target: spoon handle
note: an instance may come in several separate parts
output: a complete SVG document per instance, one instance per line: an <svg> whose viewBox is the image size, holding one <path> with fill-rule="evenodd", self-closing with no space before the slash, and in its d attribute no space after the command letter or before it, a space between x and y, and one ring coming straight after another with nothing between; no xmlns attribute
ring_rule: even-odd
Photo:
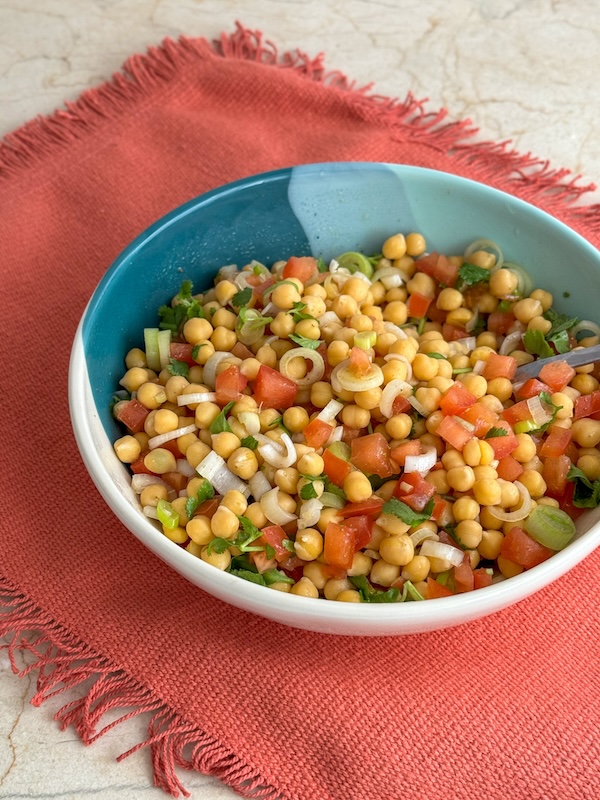
<svg viewBox="0 0 600 800"><path fill-rule="evenodd" d="M544 365L559 361L564 361L573 367L587 365L595 362L600 361L600 344L593 346L538 360L522 366L517 369L513 382L520 382L528 379L537 377Z"/></svg>

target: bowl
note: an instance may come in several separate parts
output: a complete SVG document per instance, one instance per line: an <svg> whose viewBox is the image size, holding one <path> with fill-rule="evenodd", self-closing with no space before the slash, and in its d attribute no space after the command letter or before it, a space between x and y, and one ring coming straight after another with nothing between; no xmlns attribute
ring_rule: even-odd
<svg viewBox="0 0 600 800"><path fill-rule="evenodd" d="M550 584L587 556L600 542L600 508L588 511L577 520L577 535L566 548L543 563L512 578L474 592L422 602L395 604L356 604L304 598L265 589L210 566L169 540L142 513L130 486L128 469L116 459L111 443L122 434L109 411L109 402L123 372L124 353L140 343L142 328L155 325L157 308L178 292L183 278L193 279L196 292L208 287L219 266L234 263L242 265L254 258L266 264L294 255L313 255L327 260L344 251L377 252L386 238L397 231L420 231L426 236L429 250L460 252L474 239L484 236L500 243L507 259L524 265L539 286L551 288L559 311L593 320L597 312L597 294L588 290L600 281L600 256L597 250L566 226L531 205L502 192L453 175L409 166L375 163L326 163L300 166L249 177L203 194L160 219L127 247L102 278L83 315L73 345L69 376L69 398L73 429L84 462L99 491L116 516L152 552L189 581L224 602L285 625L322 633L366 636L412 634L462 624L506 608Z"/></svg>

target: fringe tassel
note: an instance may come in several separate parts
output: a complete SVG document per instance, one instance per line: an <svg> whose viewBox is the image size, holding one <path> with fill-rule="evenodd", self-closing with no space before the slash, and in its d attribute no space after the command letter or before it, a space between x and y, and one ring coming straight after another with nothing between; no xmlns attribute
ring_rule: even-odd
<svg viewBox="0 0 600 800"><path fill-rule="evenodd" d="M340 72L325 70L323 53L311 58L300 50L280 54L275 44L258 32L247 29L238 22L235 31L212 41L182 37L176 42L168 38L158 47L150 48L146 54L132 56L110 81L83 93L78 100L49 116L36 118L0 141L0 178L15 174L35 161L40 162L57 147L81 138L103 120L117 117L137 101L143 101L153 89L166 85L188 64L199 59L222 58L243 60L292 71L305 79L323 84L333 90L348 94L355 108L369 118L374 117L401 132L405 138L418 140L452 157L458 166L477 166L480 180L505 191L512 192L576 227L587 227L587 232L600 236L600 203L585 206L582 199L597 187L592 183L580 185L581 176L572 176L568 170L551 168L547 161L509 149L509 142L473 141L478 131L469 120L446 122L447 111L428 112L425 107L427 101L416 99L410 92L403 101L369 93L373 84L360 87Z"/></svg>
<svg viewBox="0 0 600 800"><path fill-rule="evenodd" d="M165 702L110 661L67 632L7 580L0 578L0 638L11 640L0 648L7 650L13 672L22 677L37 671L36 693L30 702L37 707L51 697L69 690L82 689L84 684L89 684L83 696L64 705L55 715L62 730L72 725L87 746L120 723L146 712L150 713L146 739L118 757L118 761L146 747L150 748L155 785L173 796L190 796L176 773L176 767L213 775L243 796L268 800L282 800L281 794L273 787L266 784L259 774L217 741L170 709ZM105 713L121 709L126 712L121 716L98 730ZM26 666L18 666L17 656L28 662Z"/></svg>

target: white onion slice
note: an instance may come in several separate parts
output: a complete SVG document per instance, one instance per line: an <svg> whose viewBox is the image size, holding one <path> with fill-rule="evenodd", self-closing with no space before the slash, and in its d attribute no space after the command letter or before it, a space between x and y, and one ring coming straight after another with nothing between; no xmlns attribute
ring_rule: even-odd
<svg viewBox="0 0 600 800"><path fill-rule="evenodd" d="M508 355L512 352L518 348L522 341L522 333L519 331L515 331L505 337L498 351L499 355Z"/></svg>
<svg viewBox="0 0 600 800"><path fill-rule="evenodd" d="M478 375L482 375L483 371L485 370L486 364L487 362L483 360L477 360L472 370L473 374Z"/></svg>
<svg viewBox="0 0 600 800"><path fill-rule="evenodd" d="M216 393L212 392L196 392L198 393L182 394L177 397L177 405L180 406L208 402L216 402Z"/></svg>
<svg viewBox="0 0 600 800"><path fill-rule="evenodd" d="M253 274L252 272L247 270L243 270L234 277L233 282L242 290L249 287L252 288L252 287L248 280Z"/></svg>
<svg viewBox="0 0 600 800"><path fill-rule="evenodd" d="M385 321L383 325L384 330L389 333L392 333L397 336L397 338L401 340L405 340L409 338L403 329L391 322Z"/></svg>
<svg viewBox="0 0 600 800"><path fill-rule="evenodd" d="M349 359L346 359L335 367L331 374L330 381L335 392L339 393L344 390L353 392L366 391L381 386L384 381L384 376L380 366L371 363L371 367L366 375L358 377L353 374L349 369Z"/></svg>
<svg viewBox="0 0 600 800"><path fill-rule="evenodd" d="M319 322L321 327L327 326L332 323L336 323L342 326L342 322L336 313L332 311L327 311L320 317Z"/></svg>
<svg viewBox="0 0 600 800"><path fill-rule="evenodd" d="M413 395L406 398L410 404L421 416L425 417L429 417L431 412L421 404L419 400Z"/></svg>
<svg viewBox="0 0 600 800"><path fill-rule="evenodd" d="M464 427L469 433L474 433L475 429L475 425L459 417L454 415L454 420Z"/></svg>
<svg viewBox="0 0 600 800"><path fill-rule="evenodd" d="M249 486L251 495L256 501L260 500L262 496L272 488L268 479L264 473L258 470L249 480Z"/></svg>
<svg viewBox="0 0 600 800"><path fill-rule="evenodd" d="M384 267L378 270L372 275L371 282L380 281L387 290L401 286L404 282L401 274L397 268L393 267Z"/></svg>
<svg viewBox="0 0 600 800"><path fill-rule="evenodd" d="M471 318L465 325L465 330L470 334L475 328L479 319L479 309L476 307L474 312Z"/></svg>
<svg viewBox="0 0 600 800"><path fill-rule="evenodd" d="M261 509L269 521L278 525L284 525L297 519L296 515L286 511L279 505L278 495L280 490L278 486L266 492L261 499Z"/></svg>
<svg viewBox="0 0 600 800"><path fill-rule="evenodd" d="M586 320L582 320L570 331L572 336L576 338L578 333L585 332L590 333L595 336L600 336L600 326L592 321Z"/></svg>
<svg viewBox="0 0 600 800"><path fill-rule="evenodd" d="M416 472L423 474L428 473L437 462L437 449L433 446L426 449L425 453L418 455L406 455L404 470L405 473Z"/></svg>
<svg viewBox="0 0 600 800"><path fill-rule="evenodd" d="M380 402L380 411L385 417L390 418L393 416L393 403L398 396L403 396L407 398L412 395L412 386L407 382L400 379L395 379L388 383L383 390Z"/></svg>
<svg viewBox="0 0 600 800"><path fill-rule="evenodd" d="M196 432L197 428L196 424L191 424L173 431L152 437L148 441L148 445L151 450L156 448L169 441L171 441L187 434Z"/></svg>
<svg viewBox="0 0 600 800"><path fill-rule="evenodd" d="M312 527L318 523L323 506L323 504L321 500L317 498L312 498L302 504L298 521L298 530Z"/></svg>
<svg viewBox="0 0 600 800"><path fill-rule="evenodd" d="M196 471L213 485L218 494L225 495L227 491L232 490L238 491L247 497L250 493L249 486L231 471L229 469L224 459L212 450L196 467Z"/></svg>
<svg viewBox="0 0 600 800"><path fill-rule="evenodd" d="M341 441L344 433L344 428L342 424L333 428L332 432L329 438L323 447L327 447L333 443Z"/></svg>
<svg viewBox="0 0 600 800"><path fill-rule="evenodd" d="M407 357L402 355L393 353L390 353L384 356L384 360L387 362L394 360L398 360L406 364L407 370L407 375L406 380L411 382L413 375L412 365Z"/></svg>
<svg viewBox="0 0 600 800"><path fill-rule="evenodd" d="M279 370L281 374L293 381L297 386L302 387L309 386L320 380L323 376L325 371L325 366L323 358L321 354L309 348L295 347L285 352L282 356L279 363ZM308 373L302 378L296 378L289 374L288 369L288 365L291 360L298 357L312 361L312 366Z"/></svg>
<svg viewBox="0 0 600 800"><path fill-rule="evenodd" d="M522 499L521 507L509 513L499 506L488 506L489 513L498 519L508 522L517 522L526 518L531 512L533 506L533 502L529 492L525 486L520 481L513 481L520 494Z"/></svg>
<svg viewBox="0 0 600 800"><path fill-rule="evenodd" d="M464 555L463 551L451 545L438 541L434 541L430 539L426 539L421 546L420 551L420 555L442 559L448 562L454 566L459 566L463 561Z"/></svg>
<svg viewBox="0 0 600 800"><path fill-rule="evenodd" d="M217 275L217 280L232 280L238 274L238 270L237 265L233 264L225 265L220 268Z"/></svg>
<svg viewBox="0 0 600 800"><path fill-rule="evenodd" d="M333 422L340 411L344 408L344 404L336 400L330 400L327 404L319 413L316 418L321 421L327 423Z"/></svg>
<svg viewBox="0 0 600 800"><path fill-rule="evenodd" d="M297 454L294 445L292 441L287 433L282 433L281 440L283 448L275 441L267 437L260 436L258 450L265 462L278 469L291 467L297 461Z"/></svg>
<svg viewBox="0 0 600 800"><path fill-rule="evenodd" d="M272 302L270 302L262 309L262 316L270 316L274 317L283 310Z"/></svg>
<svg viewBox="0 0 600 800"><path fill-rule="evenodd" d="M151 475L144 473L140 473L138 474L134 474L131 481L131 487L135 494L140 494L147 486L154 485L158 485L163 486L168 489L169 487L167 483L159 477L155 475Z"/></svg>
<svg viewBox="0 0 600 800"><path fill-rule="evenodd" d="M455 341L449 344L460 345L465 348L466 353L472 352L477 346L476 337L472 336L473 337L466 337ZM455 355L456 353L452 354Z"/></svg>
<svg viewBox="0 0 600 800"><path fill-rule="evenodd" d="M226 358L231 357L231 353L223 351L216 351L206 362L203 369L203 382L210 387L214 389L216 382L216 371L220 363Z"/></svg>
<svg viewBox="0 0 600 800"><path fill-rule="evenodd" d="M147 517L154 520L158 520L158 513L156 507L151 505L147 505L142 507L142 513Z"/></svg>
<svg viewBox="0 0 600 800"><path fill-rule="evenodd" d="M176 459L176 471L189 478L195 477L197 473L194 467L184 458Z"/></svg>
<svg viewBox="0 0 600 800"><path fill-rule="evenodd" d="M479 250L491 250L496 258L496 264L489 270L490 274L501 268L504 262L504 257L501 249L497 243L492 240L484 238L480 238L471 243L464 252L464 257L467 262L471 254Z"/></svg>
<svg viewBox="0 0 600 800"><path fill-rule="evenodd" d="M409 535L412 541L414 546L416 547L426 540L430 540L435 542L439 541L438 535L429 529L425 527L423 527L414 532Z"/></svg>
<svg viewBox="0 0 600 800"><path fill-rule="evenodd" d="M253 435L260 432L260 419L258 414L253 411L241 411L237 416L238 420L245 428L248 435Z"/></svg>
<svg viewBox="0 0 600 800"><path fill-rule="evenodd" d="M551 420L552 416L542 404L542 402L539 396L534 396L526 400L526 403L535 424L539 427L545 424Z"/></svg>

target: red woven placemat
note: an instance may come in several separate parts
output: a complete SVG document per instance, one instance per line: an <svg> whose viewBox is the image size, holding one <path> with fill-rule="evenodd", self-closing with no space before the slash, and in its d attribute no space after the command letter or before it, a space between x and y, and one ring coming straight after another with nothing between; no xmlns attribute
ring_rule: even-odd
<svg viewBox="0 0 600 800"><path fill-rule="evenodd" d="M87 689L57 715L63 725L72 724L87 744L101 733L105 710L119 708L153 712L148 734L157 784L174 794L183 791L174 767L183 766L215 774L242 794L281 800L337 800L396 797L513 800L595 798L599 795L600 627L597 599L600 557L598 552L546 590L502 613L456 629L417 636L375 639L341 638L287 629L227 606L193 587L152 556L112 517L87 476L71 434L66 393L68 358L77 322L99 278L124 246L157 217L205 190L252 173L298 163L337 160L374 160L409 163L458 173L511 192L557 215L597 245L600 241L600 208L573 205L586 189L537 158L511 153L504 144L475 144L468 122L449 123L409 95L402 103L374 96L299 53L281 56L258 35L240 28L214 45L202 40L168 41L145 56L131 58L123 73L50 118L34 121L6 139L0 150L0 250L3 266L3 513L0 517L0 587L5 604L0 623L16 670L25 649L39 674L36 703L53 691L86 683Z"/></svg>

